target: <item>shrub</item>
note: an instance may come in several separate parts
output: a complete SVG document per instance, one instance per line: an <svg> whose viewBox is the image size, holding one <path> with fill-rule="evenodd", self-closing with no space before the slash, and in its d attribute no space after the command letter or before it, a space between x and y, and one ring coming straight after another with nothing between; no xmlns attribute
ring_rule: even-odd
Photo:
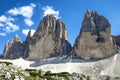
<svg viewBox="0 0 120 80"><path fill-rule="evenodd" d="M9 65L13 65L13 63L9 62L0 62L0 63L4 63L8 66Z"/></svg>
<svg viewBox="0 0 120 80"><path fill-rule="evenodd" d="M31 72L32 71L36 71L36 69L25 69L25 71Z"/></svg>
<svg viewBox="0 0 120 80"><path fill-rule="evenodd" d="M39 78L31 76L27 77L23 77L26 79L24 80L45 80L43 78Z"/></svg>
<svg viewBox="0 0 120 80"><path fill-rule="evenodd" d="M106 79L104 80L110 80L110 76L106 76Z"/></svg>

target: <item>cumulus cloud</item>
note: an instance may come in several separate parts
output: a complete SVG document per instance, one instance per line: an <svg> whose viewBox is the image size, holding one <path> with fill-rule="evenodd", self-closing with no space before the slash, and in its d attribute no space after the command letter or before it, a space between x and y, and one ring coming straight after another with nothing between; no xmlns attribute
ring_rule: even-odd
<svg viewBox="0 0 120 80"><path fill-rule="evenodd" d="M37 6L36 5L31 3L29 6L24 6L17 8L16 7L13 9L11 9L7 12L10 14L15 16L20 15L21 15L27 18L31 18L33 14L33 8Z"/></svg>
<svg viewBox="0 0 120 80"><path fill-rule="evenodd" d="M0 22L6 22L7 18L7 17L3 15L1 16L0 17Z"/></svg>
<svg viewBox="0 0 120 80"><path fill-rule="evenodd" d="M19 31L19 26L16 25L11 22L7 22L6 25L5 31L8 33L17 31L18 29Z"/></svg>
<svg viewBox="0 0 120 80"><path fill-rule="evenodd" d="M31 19L33 15L33 11L36 6L35 4L31 3L30 5L26 6L16 7L7 11L7 15L1 15L0 18L0 36L4 36L8 33L14 32L20 29L19 28L19 27L16 23L16 19L18 16L19 15L23 17L24 19L23 20L27 26L32 26L34 23L32 19ZM32 30L32 34L34 31L35 30Z"/></svg>
<svg viewBox="0 0 120 80"><path fill-rule="evenodd" d="M48 14L53 14L57 19L60 18L59 15L59 11L55 11L52 6L46 6L42 8L44 11L44 16L46 16Z"/></svg>
<svg viewBox="0 0 120 80"><path fill-rule="evenodd" d="M11 17L8 17L4 15L0 16L0 22L3 23L11 21L15 21L15 19Z"/></svg>
<svg viewBox="0 0 120 80"><path fill-rule="evenodd" d="M25 19L24 21L26 25L31 26L35 23L30 19Z"/></svg>
<svg viewBox="0 0 120 80"><path fill-rule="evenodd" d="M0 15L0 32L1 30L0 36L6 36L6 33L14 32L18 30L19 30L19 26L13 23L15 20L14 18L5 16L6 15L2 15L1 17Z"/></svg>
<svg viewBox="0 0 120 80"><path fill-rule="evenodd" d="M36 30L32 29L31 30L29 29L24 29L23 28L22 33L27 36L29 31L31 31L31 36L33 36L33 35Z"/></svg>
<svg viewBox="0 0 120 80"><path fill-rule="evenodd" d="M32 26L34 22L31 20L31 18L33 15L33 10L36 6L36 5L32 3L28 6L24 6L17 8L16 7L12 9L11 8L8 12L8 14L10 14L14 16L20 15L26 18L25 19L24 21L26 25L31 26Z"/></svg>
<svg viewBox="0 0 120 80"><path fill-rule="evenodd" d="M6 36L6 33L1 33L0 31L0 36Z"/></svg>
<svg viewBox="0 0 120 80"><path fill-rule="evenodd" d="M1 23L0 22L0 27L3 27L5 25Z"/></svg>

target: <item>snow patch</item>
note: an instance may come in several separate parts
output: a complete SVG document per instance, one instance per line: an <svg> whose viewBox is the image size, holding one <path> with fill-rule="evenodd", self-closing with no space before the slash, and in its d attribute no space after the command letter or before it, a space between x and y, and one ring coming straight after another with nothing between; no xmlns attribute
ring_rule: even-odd
<svg viewBox="0 0 120 80"><path fill-rule="evenodd" d="M41 60L33 61L28 61L21 58L13 60L5 60L1 59L0 61L5 61L13 63L15 65L20 66L24 69L41 69L45 71L51 71L55 73L62 72L67 72L72 73L74 72L82 74L86 74L91 76L94 75L92 76L97 75L105 75L116 76L120 76L120 72L119 68L120 64L119 65L120 58L120 54L117 54L113 56L102 60L96 61L84 61L80 59L72 59L69 57L63 56L62 58L61 56L57 57L50 58Z"/></svg>

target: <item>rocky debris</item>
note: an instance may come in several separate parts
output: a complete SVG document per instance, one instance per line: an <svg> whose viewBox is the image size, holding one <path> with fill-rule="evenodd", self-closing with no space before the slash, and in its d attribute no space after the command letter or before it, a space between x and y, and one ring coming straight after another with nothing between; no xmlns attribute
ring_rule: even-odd
<svg viewBox="0 0 120 80"><path fill-rule="evenodd" d="M5 78L9 79L11 76L9 72L6 72L5 74Z"/></svg>
<svg viewBox="0 0 120 80"><path fill-rule="evenodd" d="M4 56L3 57L7 59L15 59L23 56L23 53L24 45L19 38L18 35L14 35L16 36L10 41L12 42L6 42L6 44L4 50Z"/></svg>
<svg viewBox="0 0 120 80"><path fill-rule="evenodd" d="M12 62L10 65L10 62L0 62L0 80L1 80L2 77L2 80L4 79L7 80L5 79L9 80L7 79L12 80L24 80L24 76L28 76L29 78L30 74L22 69L22 68L15 65L12 65ZM9 63L9 64L8 65L8 63Z"/></svg>
<svg viewBox="0 0 120 80"><path fill-rule="evenodd" d="M11 80L24 80L24 78L20 76L16 76Z"/></svg>
<svg viewBox="0 0 120 80"><path fill-rule="evenodd" d="M73 73L69 76L69 80L120 80L120 77L113 77L105 75L100 75L94 76L96 75L92 76L94 75L86 75L77 73Z"/></svg>
<svg viewBox="0 0 120 80"><path fill-rule="evenodd" d="M68 41L68 37L67 32L65 25L61 20L57 19L52 15L48 15L44 17L40 23L37 30L36 31L33 35L32 37L29 37L25 40L29 40L27 42L28 44L26 48L29 48L25 50L25 54L26 52L25 56L28 60L32 60L43 59L56 56L65 55L69 55L69 54L71 50L71 46Z"/></svg>
<svg viewBox="0 0 120 80"><path fill-rule="evenodd" d="M120 47L120 35L116 36L113 36L114 41L116 45Z"/></svg>
<svg viewBox="0 0 120 80"><path fill-rule="evenodd" d="M111 35L111 26L109 22L106 18L101 15L99 15L96 11L92 11L88 10L85 15L82 25L80 32L76 40L74 45L73 52L74 56L77 57L85 59L100 59L113 55L115 51L113 41Z"/></svg>

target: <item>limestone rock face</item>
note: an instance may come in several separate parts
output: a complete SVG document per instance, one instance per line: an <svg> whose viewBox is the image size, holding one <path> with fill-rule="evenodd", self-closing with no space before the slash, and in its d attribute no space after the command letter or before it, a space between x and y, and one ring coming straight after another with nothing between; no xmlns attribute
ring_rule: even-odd
<svg viewBox="0 0 120 80"><path fill-rule="evenodd" d="M71 46L68 41L68 37L67 32L65 25L61 20L57 19L52 15L48 15L44 17L40 23L37 30L36 31L30 39L29 38L28 45L28 51L25 52L28 53L26 57L29 60L39 59L43 59L55 56L66 55L68 55L69 54L71 50Z"/></svg>
<svg viewBox="0 0 120 80"><path fill-rule="evenodd" d="M111 35L111 26L107 19L104 17L100 15L95 11L87 11L84 18L80 32L75 42L73 50L73 54L77 57L85 59L97 59L95 58L99 59L107 57L112 55L113 53L114 55L114 51L115 51Z"/></svg>
<svg viewBox="0 0 120 80"><path fill-rule="evenodd" d="M25 44L24 47L24 57L23 55L24 58L28 57L28 53L29 49L28 46L29 48L29 43L31 39L32 35L31 37L31 31L29 31L25 41L24 44Z"/></svg>
<svg viewBox="0 0 120 80"><path fill-rule="evenodd" d="M120 35L116 36L113 36L114 41L116 45L120 47Z"/></svg>
<svg viewBox="0 0 120 80"><path fill-rule="evenodd" d="M24 45L20 40L18 36L19 35L15 35L15 37L10 41L12 42L6 42L6 44L4 50L4 58L11 59L15 59L23 56L23 50L24 46L23 48Z"/></svg>

